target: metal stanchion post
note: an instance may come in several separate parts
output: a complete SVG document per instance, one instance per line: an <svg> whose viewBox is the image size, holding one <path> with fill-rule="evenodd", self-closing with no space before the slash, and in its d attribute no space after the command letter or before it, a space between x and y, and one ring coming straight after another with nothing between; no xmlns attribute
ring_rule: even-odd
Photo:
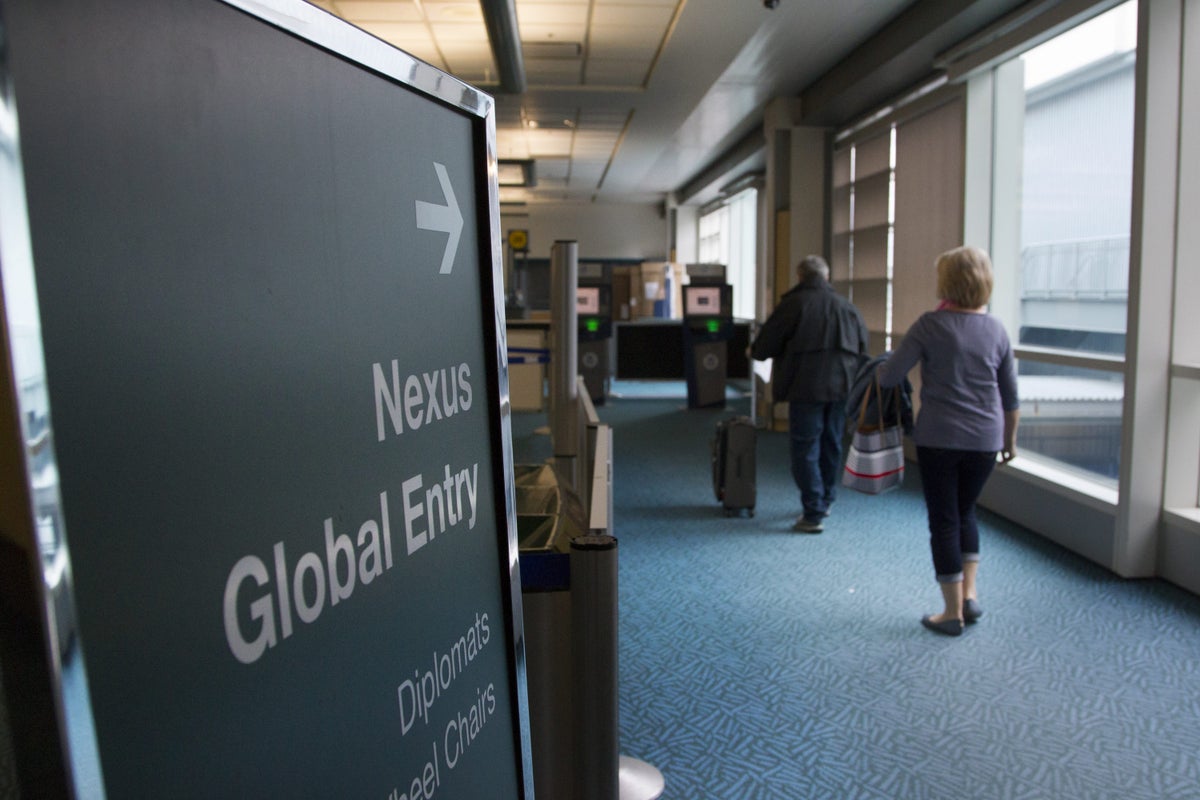
<svg viewBox="0 0 1200 800"><path fill-rule="evenodd" d="M574 241L555 241L551 251L551 312L550 429L555 462L563 476L568 479L572 490L578 490L579 411L576 380L578 355L576 295L578 267L578 244Z"/></svg>
<svg viewBox="0 0 1200 800"><path fill-rule="evenodd" d="M619 755L618 664L618 551L616 538L609 535L592 534L573 539L570 557L573 667L576 681L573 696L575 707L575 743L576 751L573 800L656 800L665 789L663 774L653 765L629 756Z"/></svg>
<svg viewBox="0 0 1200 800"><path fill-rule="evenodd" d="M574 778L574 800L619 800L617 632L617 540L609 535L591 534L575 538L571 543L570 562L572 593L571 603L576 733L576 768Z"/></svg>

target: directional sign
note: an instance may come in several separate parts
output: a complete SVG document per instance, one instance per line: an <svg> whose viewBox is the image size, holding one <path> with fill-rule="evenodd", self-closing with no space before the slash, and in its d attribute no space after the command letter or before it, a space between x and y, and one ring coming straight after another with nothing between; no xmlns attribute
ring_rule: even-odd
<svg viewBox="0 0 1200 800"><path fill-rule="evenodd" d="M14 0L4 4L6 51L16 92L52 426L79 627L61 669L76 690L63 695L79 797L524 798L532 791L520 632L511 468L501 355L499 233L488 170L491 100L485 95L298 0L128 0L115 5L82 0ZM95 741L76 741L93 721Z"/></svg>
<svg viewBox="0 0 1200 800"><path fill-rule="evenodd" d="M424 201L416 201L416 211L417 227L426 230L446 232L448 235L439 270L439 274L449 274L452 269L463 225L463 221L445 165L436 162L434 165L445 201L443 206Z"/></svg>

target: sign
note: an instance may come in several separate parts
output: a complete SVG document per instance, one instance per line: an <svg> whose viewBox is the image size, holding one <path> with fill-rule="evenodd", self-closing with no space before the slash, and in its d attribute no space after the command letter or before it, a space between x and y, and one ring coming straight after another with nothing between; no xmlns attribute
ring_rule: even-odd
<svg viewBox="0 0 1200 800"><path fill-rule="evenodd" d="M463 225L463 220L445 165L438 163L433 163L445 201L443 205L417 200L416 205L416 223L418 227L427 230L447 232L447 239L439 270L439 274L449 274L452 269Z"/></svg>
<svg viewBox="0 0 1200 800"><path fill-rule="evenodd" d="M112 4L6 2L6 32L16 90L53 433L78 619L76 644L63 659L65 678L87 678L100 781L108 797L519 798L532 793L524 685L508 423L502 396L498 205L487 167L494 127L490 98L301 2L142 0ZM78 696L64 696L68 717L79 717Z"/></svg>
<svg viewBox="0 0 1200 800"><path fill-rule="evenodd" d="M528 232L523 229L513 229L508 232L508 244L514 251L523 252L528 250Z"/></svg>

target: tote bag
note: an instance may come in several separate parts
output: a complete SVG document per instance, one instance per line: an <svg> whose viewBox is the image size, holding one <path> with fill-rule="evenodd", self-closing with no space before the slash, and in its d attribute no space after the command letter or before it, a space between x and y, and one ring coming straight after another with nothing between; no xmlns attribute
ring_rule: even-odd
<svg viewBox="0 0 1200 800"><path fill-rule="evenodd" d="M856 430L852 438L843 472L843 486L867 494L879 494L902 485L905 466L903 447L903 432L900 422L899 386L893 389L896 418L885 423L883 417L883 398L876 378L867 388L860 408ZM876 407L878 418L870 422L865 419L872 393L877 397Z"/></svg>

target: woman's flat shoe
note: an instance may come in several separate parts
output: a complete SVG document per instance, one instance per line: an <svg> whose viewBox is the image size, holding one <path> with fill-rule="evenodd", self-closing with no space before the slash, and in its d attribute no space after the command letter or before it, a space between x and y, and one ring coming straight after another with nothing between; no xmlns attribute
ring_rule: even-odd
<svg viewBox="0 0 1200 800"><path fill-rule="evenodd" d="M974 623L984 614L977 600L972 598L964 599L963 608L963 613L964 621L969 624Z"/></svg>
<svg viewBox="0 0 1200 800"><path fill-rule="evenodd" d="M937 622L932 621L931 615L926 615L921 618L921 624L929 630L948 636L960 636L963 632L963 621L953 618Z"/></svg>

